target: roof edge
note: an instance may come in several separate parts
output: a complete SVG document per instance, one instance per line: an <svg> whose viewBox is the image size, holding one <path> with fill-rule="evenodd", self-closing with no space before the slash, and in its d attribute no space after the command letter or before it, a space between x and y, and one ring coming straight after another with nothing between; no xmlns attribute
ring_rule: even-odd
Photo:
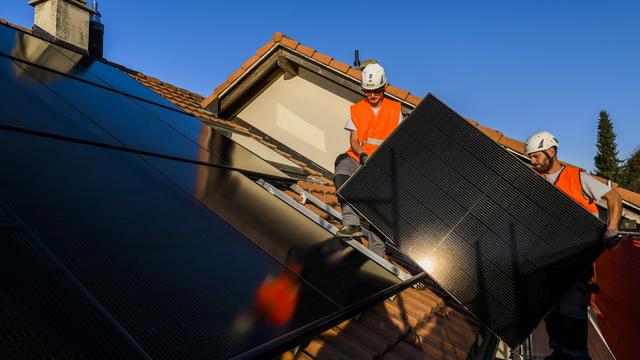
<svg viewBox="0 0 640 360"><path fill-rule="evenodd" d="M276 48L281 47L292 51L302 56L323 66L329 67L336 72L357 82L361 81L361 72L348 64L335 59L312 48L306 46L280 32L276 32L269 41L265 44L251 57L245 61L237 71L232 74L209 95L206 99L202 101L201 106L206 108L242 80L249 71L258 64ZM388 96L406 104L410 106L417 106L422 99L421 97L413 95L408 91L389 84L385 92Z"/></svg>

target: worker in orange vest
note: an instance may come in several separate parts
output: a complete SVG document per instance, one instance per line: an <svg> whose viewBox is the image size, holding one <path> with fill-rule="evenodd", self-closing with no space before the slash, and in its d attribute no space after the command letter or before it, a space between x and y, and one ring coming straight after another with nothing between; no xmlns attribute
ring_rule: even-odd
<svg viewBox="0 0 640 360"><path fill-rule="evenodd" d="M580 169L569 165L562 164L558 161L557 154L559 146L557 139L549 132L544 131L534 134L528 138L525 144L525 152L530 159L533 168L547 180L577 202L593 215L598 217L598 209L595 202L602 198L607 202L607 229L603 236L603 245L606 249L616 245L620 239L617 228L621 218L622 204L620 195L608 186L600 182ZM549 360L572 359L590 359L587 343L588 319L587 311L590 286L589 281L594 274L591 266L588 271L584 274L567 290L558 303L545 318L546 329L549 337L549 345L553 352L545 358Z"/></svg>
<svg viewBox="0 0 640 360"><path fill-rule="evenodd" d="M365 98L350 107L350 116L344 128L350 132L350 147L347 152L338 156L335 163L334 184L338 190L354 172L361 166L365 164L368 158L396 128L403 119L400 102L385 98L384 93L387 83L383 67L376 63L367 65L362 71L361 85ZM360 219L350 205L341 201L343 226L337 233L337 237L348 237L363 236ZM385 246L383 241L370 230L369 241L369 249L381 257L385 255Z"/></svg>

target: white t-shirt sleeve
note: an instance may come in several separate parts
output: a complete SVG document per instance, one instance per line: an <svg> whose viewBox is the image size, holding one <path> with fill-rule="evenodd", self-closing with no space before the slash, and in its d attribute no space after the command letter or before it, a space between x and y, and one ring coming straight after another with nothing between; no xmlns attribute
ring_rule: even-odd
<svg viewBox="0 0 640 360"><path fill-rule="evenodd" d="M601 197L611 190L611 188L605 184L600 182L590 175L584 172L580 172L580 177L583 193L588 197L594 200L594 201L598 201Z"/></svg>
<svg viewBox="0 0 640 360"><path fill-rule="evenodd" d="M398 123L399 125L404 119L404 117L401 111L400 113Z"/></svg>
<svg viewBox="0 0 640 360"><path fill-rule="evenodd" d="M350 117L343 128L350 131L356 131L357 129L354 123Z"/></svg>

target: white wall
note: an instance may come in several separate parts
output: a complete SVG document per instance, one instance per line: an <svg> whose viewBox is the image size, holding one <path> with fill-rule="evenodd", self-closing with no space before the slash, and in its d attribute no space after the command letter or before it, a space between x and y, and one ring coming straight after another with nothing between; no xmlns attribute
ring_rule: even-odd
<svg viewBox="0 0 640 360"><path fill-rule="evenodd" d="M281 76L241 112L238 117L326 169L334 172L334 161L337 155L347 150L349 146L348 137L348 131L344 130L344 125L349 115L349 106L360 98L357 94L300 67L299 76L292 77L286 74Z"/></svg>

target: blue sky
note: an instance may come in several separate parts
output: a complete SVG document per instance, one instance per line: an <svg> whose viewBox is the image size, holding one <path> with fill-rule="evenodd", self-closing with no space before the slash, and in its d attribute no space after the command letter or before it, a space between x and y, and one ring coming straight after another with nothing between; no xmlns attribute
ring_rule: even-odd
<svg viewBox="0 0 640 360"><path fill-rule="evenodd" d="M548 130L557 135L561 145L560 158L589 169L593 168L598 112L605 108L613 119L621 158L625 158L640 145L640 2L634 1L474 1L410 1L398 2L332 1L306 2L283 0L276 2L217 1L101 0L100 5L105 26L105 56L111 60L206 96L232 73L277 31L344 62L353 63L353 49L360 49L361 58L376 58L386 69L390 82L419 96L431 92L460 113L519 140L538 130ZM24 0L2 0L0 4L0 18L30 28L33 21L33 8Z"/></svg>

